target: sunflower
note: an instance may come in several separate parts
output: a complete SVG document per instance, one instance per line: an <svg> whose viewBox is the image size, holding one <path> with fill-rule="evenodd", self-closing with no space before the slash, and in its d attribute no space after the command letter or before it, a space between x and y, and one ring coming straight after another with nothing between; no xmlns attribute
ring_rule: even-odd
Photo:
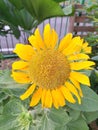
<svg viewBox="0 0 98 130"><path fill-rule="evenodd" d="M89 60L90 58L87 54L87 53L91 53L91 47L88 46L88 43L83 41L79 36L75 37L73 37L71 33L69 33L65 36L61 40L58 45L58 36L55 30L51 28L49 24L45 25L42 38L38 27L35 31L34 35L31 35L28 39L31 45L25 44L27 45L24 45L20 43L16 44L14 51L20 58L20 60L19 61L15 61L12 65L12 75L11 75L16 82L26 84L30 84L29 88L27 89L25 93L20 96L21 100L23 100L31 96L30 106L32 107L36 105L41 101L42 107L45 108L50 108L53 106L58 109L58 108L63 106L67 103L65 102L67 101L74 104L77 99L79 104L81 104L81 97L83 97L83 94L81 89L80 84L84 84L85 85L90 86L90 83L89 78L85 73L84 75L83 70L87 70L92 68L90 67L95 64L95 63Z"/></svg>

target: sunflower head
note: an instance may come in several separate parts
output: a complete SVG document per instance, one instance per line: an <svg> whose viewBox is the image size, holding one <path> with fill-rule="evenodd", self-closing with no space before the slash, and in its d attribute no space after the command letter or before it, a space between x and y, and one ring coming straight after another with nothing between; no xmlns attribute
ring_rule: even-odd
<svg viewBox="0 0 98 130"><path fill-rule="evenodd" d="M80 85L80 84L84 84L85 85L90 86L90 84L88 76L82 73L84 69L85 70L91 69L91 66L95 63L87 59L91 59L90 58L87 54L87 53L91 53L91 47L89 47L87 42L85 42L79 37L75 37L73 38L71 33L69 33L65 36L61 40L58 46L57 47L58 40L58 36L55 30L51 28L49 24L47 24L44 29L43 36L42 38L38 27L35 31L34 35L31 35L28 39L31 45L24 45L20 43L17 44L14 50L14 51L20 58L20 60L13 63L12 66L12 76L16 82L21 83L29 83L31 84L24 94L19 97L23 100L27 98L31 95L32 95L30 106L34 106L38 104L41 99L42 107L51 108L53 104L54 108L59 108L60 106L64 106L66 102L66 100L70 102L71 103L76 103L76 97L80 105L81 103L81 97L83 97L82 91ZM74 96L76 96L75 100Z"/></svg>
<svg viewBox="0 0 98 130"><path fill-rule="evenodd" d="M69 76L70 72L70 66L68 61L66 57L61 53L57 50L45 49L47 50L40 51L34 55L30 61L29 70L29 75L31 79L35 84L36 82L36 85L42 87L44 89L55 89L55 88L60 86L63 85Z"/></svg>

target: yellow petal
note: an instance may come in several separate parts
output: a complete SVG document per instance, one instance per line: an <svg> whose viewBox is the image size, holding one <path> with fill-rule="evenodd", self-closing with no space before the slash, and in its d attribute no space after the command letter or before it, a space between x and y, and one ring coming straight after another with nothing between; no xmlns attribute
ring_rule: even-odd
<svg viewBox="0 0 98 130"><path fill-rule="evenodd" d="M69 44L72 39L72 33L68 33L65 37L61 39L59 46L58 50L59 49L61 51L65 49Z"/></svg>
<svg viewBox="0 0 98 130"><path fill-rule="evenodd" d="M86 53L91 53L92 48L91 47L87 47L82 50Z"/></svg>
<svg viewBox="0 0 98 130"><path fill-rule="evenodd" d="M43 33L45 45L48 47L50 47L50 44L51 32L50 24L46 24L44 28L44 33Z"/></svg>
<svg viewBox="0 0 98 130"><path fill-rule="evenodd" d="M62 106L66 105L65 104L65 100L63 95L59 89L60 88L56 89L57 96L59 105Z"/></svg>
<svg viewBox="0 0 98 130"><path fill-rule="evenodd" d="M58 109L59 107L59 105L57 99L55 97L55 90L53 90L51 91L52 99L52 100L54 107Z"/></svg>
<svg viewBox="0 0 98 130"><path fill-rule="evenodd" d="M52 90L52 96L53 94L56 101L57 99L58 106L64 106L65 104L65 100L62 93L58 90L60 89L54 89L56 90ZM57 105L56 103L55 105Z"/></svg>
<svg viewBox="0 0 98 130"><path fill-rule="evenodd" d="M42 88L38 88L38 90L35 90L37 91L33 94L30 104L31 108L32 107L38 104L41 98L42 94Z"/></svg>
<svg viewBox="0 0 98 130"><path fill-rule="evenodd" d="M21 59L26 60L27 60L27 61L31 59L32 56L35 52L32 47L33 46L28 45L18 44L16 44L16 46L13 52L15 52Z"/></svg>
<svg viewBox="0 0 98 130"><path fill-rule="evenodd" d="M82 48L86 48L88 45L88 43L86 41L84 44L83 42Z"/></svg>
<svg viewBox="0 0 98 130"><path fill-rule="evenodd" d="M51 108L52 104L52 96L50 90L47 90L46 93L45 98L44 96L45 100L45 106L43 107L47 108Z"/></svg>
<svg viewBox="0 0 98 130"><path fill-rule="evenodd" d="M54 48L58 40L58 36L54 29L51 29L50 24L46 24L45 28L44 29L43 35L45 44L47 48Z"/></svg>
<svg viewBox="0 0 98 130"><path fill-rule="evenodd" d="M81 97L83 97L83 94L81 89L80 86L79 82L78 82L70 77L69 78L70 80L77 89L78 90Z"/></svg>
<svg viewBox="0 0 98 130"><path fill-rule="evenodd" d="M28 39L31 45L38 50L40 50L40 46L38 44L36 40L36 37L33 35L31 35Z"/></svg>
<svg viewBox="0 0 98 130"><path fill-rule="evenodd" d="M23 100L27 98L34 92L36 85L34 84L32 85L27 89L25 93L20 96L20 99Z"/></svg>
<svg viewBox="0 0 98 130"><path fill-rule="evenodd" d="M95 65L95 63L91 61L83 61L81 62L74 62L70 63L70 66L72 70L79 70L84 69L93 65Z"/></svg>
<svg viewBox="0 0 98 130"><path fill-rule="evenodd" d="M35 31L35 33L36 41L40 48L43 48L41 49L45 48L45 45L40 33L39 29L37 28Z"/></svg>
<svg viewBox="0 0 98 130"><path fill-rule="evenodd" d="M67 88L68 88L71 93L73 93L77 98L80 105L81 103L81 99L79 95L77 90L76 89L71 83L67 82L65 84Z"/></svg>
<svg viewBox="0 0 98 130"><path fill-rule="evenodd" d="M88 76L85 75L79 72L71 72L70 74L71 78L72 78L77 81L83 84L90 86L90 82Z"/></svg>
<svg viewBox="0 0 98 130"><path fill-rule="evenodd" d="M78 60L85 59L89 59L90 57L88 55L81 53L77 54L74 54L69 56L68 59L69 60Z"/></svg>
<svg viewBox="0 0 98 130"><path fill-rule="evenodd" d="M74 37L71 41L68 47L67 48L63 50L63 54L67 56L71 54L75 53L76 50L75 50L78 45L78 49L80 47L81 48L80 44L82 40L81 41L80 37Z"/></svg>
<svg viewBox="0 0 98 130"><path fill-rule="evenodd" d="M74 49L76 53L80 53L82 48L83 42L85 40L81 39L80 40L79 44L74 48L76 49Z"/></svg>
<svg viewBox="0 0 98 130"><path fill-rule="evenodd" d="M21 61L17 61L12 64L12 69L15 70L21 70L19 69L23 70L28 67L28 62L26 62L19 60Z"/></svg>
<svg viewBox="0 0 98 130"><path fill-rule="evenodd" d="M42 91L41 101L42 103L42 107L46 106L45 105L45 101L46 91L48 90L44 89Z"/></svg>
<svg viewBox="0 0 98 130"><path fill-rule="evenodd" d="M84 44L83 42L82 48L83 52L87 53L91 53L91 49L93 48L89 47L87 42L85 42Z"/></svg>
<svg viewBox="0 0 98 130"><path fill-rule="evenodd" d="M66 100L72 103L75 103L76 102L72 95L68 89L69 88L64 87L66 86L61 86L60 89Z"/></svg>
<svg viewBox="0 0 98 130"><path fill-rule="evenodd" d="M50 41L49 45L50 43L50 48L54 48L55 47L58 40L58 35L54 29L53 28L50 36Z"/></svg>
<svg viewBox="0 0 98 130"><path fill-rule="evenodd" d="M31 81L29 77L26 73L20 72L16 72L12 71L12 73L11 78L12 76L14 80L19 83L30 83L30 81Z"/></svg>
<svg viewBox="0 0 98 130"><path fill-rule="evenodd" d="M41 36L38 28L35 30L35 31L34 35L31 35L28 39L32 46L39 50L45 48L45 46L43 40Z"/></svg>

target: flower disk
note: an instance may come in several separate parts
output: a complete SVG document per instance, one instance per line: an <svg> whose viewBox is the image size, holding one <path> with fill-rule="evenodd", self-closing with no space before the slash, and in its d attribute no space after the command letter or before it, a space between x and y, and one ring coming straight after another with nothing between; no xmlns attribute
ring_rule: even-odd
<svg viewBox="0 0 98 130"><path fill-rule="evenodd" d="M58 36L55 30L51 28L49 24L47 24L44 29L42 38L38 28L35 31L34 35L31 35L28 39L31 45L29 45L17 44L14 50L14 54L15 53L19 56L21 60L17 61L12 64L12 75L11 75L16 82L26 84L31 84L28 88L25 93L20 96L21 100L23 100L31 96L31 100L30 105L32 107L36 105L41 101L42 107L45 108L50 108L53 106L58 109L58 108L63 106L66 104L66 100L71 103L75 103L77 100L80 105L81 103L81 99L83 95L80 84L83 84L87 86L91 86L90 85L89 77L84 73L82 73L86 70L93 69L90 67L96 64L90 60L90 58L87 54L87 53L91 53L91 47L89 47L87 42L85 42L79 37L72 37L72 33L69 33L61 39L59 45L57 45L58 41Z"/></svg>
<svg viewBox="0 0 98 130"><path fill-rule="evenodd" d="M38 86L40 86L45 89L53 89L58 87L62 85L64 85L65 81L68 79L70 72L70 66L68 62L68 61L64 55L57 50L52 50L48 49L50 50L42 50L35 54L32 58L29 64L29 75L32 81Z"/></svg>

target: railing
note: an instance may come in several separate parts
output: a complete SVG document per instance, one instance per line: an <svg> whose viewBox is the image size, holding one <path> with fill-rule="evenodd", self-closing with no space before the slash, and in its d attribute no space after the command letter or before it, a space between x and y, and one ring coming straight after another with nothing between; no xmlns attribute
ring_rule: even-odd
<svg viewBox="0 0 98 130"><path fill-rule="evenodd" d="M23 44L27 43L28 35L26 32L22 31L22 29L20 29L21 35L19 39L16 39L14 35L8 34L7 33L6 37L2 36L0 36L0 53L4 54L5 55L10 55L14 52L12 52L14 48L17 43L23 43ZM40 29L41 33L42 33L44 25L48 23L50 23L51 27L52 27L56 30L58 34L60 39L68 32L70 25L68 21L69 21L69 18L67 17L56 17L58 18L53 18L46 20L37 27ZM32 32L33 34L33 29Z"/></svg>

